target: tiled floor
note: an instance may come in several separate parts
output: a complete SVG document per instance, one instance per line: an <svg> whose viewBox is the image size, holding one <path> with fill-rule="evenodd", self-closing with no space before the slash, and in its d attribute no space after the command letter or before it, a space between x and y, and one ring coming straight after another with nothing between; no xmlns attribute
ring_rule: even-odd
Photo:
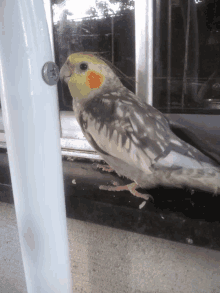
<svg viewBox="0 0 220 293"><path fill-rule="evenodd" d="M124 231L70 219L68 219L68 227L71 261L72 265L73 293L142 293L187 293L215 293L220 292L220 252L205 249L177 243ZM0 202L0 293L21 293L26 292L24 275L15 216L14 206Z"/></svg>

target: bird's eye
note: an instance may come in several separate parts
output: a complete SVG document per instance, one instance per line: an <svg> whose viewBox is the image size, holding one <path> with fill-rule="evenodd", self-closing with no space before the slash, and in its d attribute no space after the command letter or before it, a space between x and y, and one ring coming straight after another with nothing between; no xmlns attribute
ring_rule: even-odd
<svg viewBox="0 0 220 293"><path fill-rule="evenodd" d="M80 65L80 69L84 71L88 69L88 64L84 63L81 63Z"/></svg>

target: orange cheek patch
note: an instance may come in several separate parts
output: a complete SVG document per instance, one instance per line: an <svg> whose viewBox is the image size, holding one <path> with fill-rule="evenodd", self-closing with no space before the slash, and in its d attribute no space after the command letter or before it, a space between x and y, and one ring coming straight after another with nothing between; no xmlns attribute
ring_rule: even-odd
<svg viewBox="0 0 220 293"><path fill-rule="evenodd" d="M98 88L102 85L103 81L104 80L103 75L100 74L96 72L92 71L91 71L87 73L86 80L86 85L91 89Z"/></svg>

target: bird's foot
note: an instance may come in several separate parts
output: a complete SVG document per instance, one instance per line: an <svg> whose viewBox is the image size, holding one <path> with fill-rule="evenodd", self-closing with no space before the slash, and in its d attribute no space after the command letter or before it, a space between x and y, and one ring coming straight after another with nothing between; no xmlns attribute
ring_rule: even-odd
<svg viewBox="0 0 220 293"><path fill-rule="evenodd" d="M130 192L133 195L137 197L145 199L146 201L150 199L149 198L153 199L153 197L151 195L147 194L143 194L138 192L136 189L136 188L140 187L135 182L122 186L118 186L118 184L117 182L113 182L113 185L115 186L108 186L102 185L98 188L102 190L113 191L121 191L126 190Z"/></svg>
<svg viewBox="0 0 220 293"><path fill-rule="evenodd" d="M110 172L115 172L115 170L113 169L108 165L97 164L97 168L103 170L101 171L112 173Z"/></svg>

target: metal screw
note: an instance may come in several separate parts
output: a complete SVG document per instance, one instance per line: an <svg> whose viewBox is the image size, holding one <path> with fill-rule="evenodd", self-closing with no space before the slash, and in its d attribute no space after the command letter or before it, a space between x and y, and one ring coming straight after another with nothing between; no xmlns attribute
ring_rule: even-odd
<svg viewBox="0 0 220 293"><path fill-rule="evenodd" d="M42 75L43 79L47 84L52 86L53 85L57 84L57 83L59 79L59 69L57 65L53 62L50 61L45 63L42 69Z"/></svg>

